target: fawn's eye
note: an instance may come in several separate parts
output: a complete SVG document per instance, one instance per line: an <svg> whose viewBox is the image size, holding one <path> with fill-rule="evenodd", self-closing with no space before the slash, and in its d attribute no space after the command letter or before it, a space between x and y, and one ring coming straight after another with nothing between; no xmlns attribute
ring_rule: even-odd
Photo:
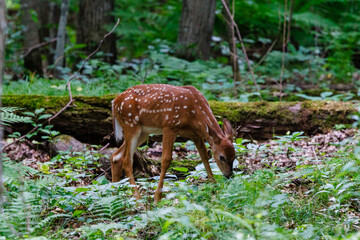
<svg viewBox="0 0 360 240"><path fill-rule="evenodd" d="M224 156L222 155L221 154L219 158L221 161L225 161L226 160Z"/></svg>

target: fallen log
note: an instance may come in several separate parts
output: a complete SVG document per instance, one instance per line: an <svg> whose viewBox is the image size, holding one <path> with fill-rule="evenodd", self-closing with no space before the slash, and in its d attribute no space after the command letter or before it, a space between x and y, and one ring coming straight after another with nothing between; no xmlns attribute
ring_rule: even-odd
<svg viewBox="0 0 360 240"><path fill-rule="evenodd" d="M337 124L346 124L351 123L349 116L356 112L356 107L353 103L347 102L319 101L289 102L256 102L246 103L209 101L210 105L215 116L220 120L224 117L228 118L236 131L236 136L255 139L266 139L273 138L274 135L282 135L289 131L303 131L307 134L323 133L334 127ZM74 96L75 101L72 106L62 113L51 122L55 129L64 134L68 134L75 137L83 142L99 144L105 143L103 138L112 134L111 102L115 95L106 95L108 96L96 97ZM62 108L68 101L68 97L62 96L14 95L5 95L2 97L3 107L9 106L22 108L25 111L33 111L37 109L44 108L46 113L54 114ZM17 131L24 133L32 128L30 124L18 124L12 126L12 131Z"/></svg>

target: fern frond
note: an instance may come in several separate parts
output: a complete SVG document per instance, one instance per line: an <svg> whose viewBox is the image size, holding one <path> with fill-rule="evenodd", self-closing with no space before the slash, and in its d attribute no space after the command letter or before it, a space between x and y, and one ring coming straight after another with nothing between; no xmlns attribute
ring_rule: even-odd
<svg viewBox="0 0 360 240"><path fill-rule="evenodd" d="M50 216L49 216L39 222L34 228L34 230L40 230L45 227L49 226L54 220L61 218L70 218L73 216L69 214L55 214Z"/></svg>
<svg viewBox="0 0 360 240"><path fill-rule="evenodd" d="M11 202L9 202L1 215L0 219L3 219L0 222L0 236L6 236L11 238L20 237L16 234L21 235L25 233L31 233L34 229L33 227L37 225L39 221L42 207L37 195L33 193L27 191L20 193L13 193L14 195Z"/></svg>
<svg viewBox="0 0 360 240"><path fill-rule="evenodd" d="M14 113L16 111L20 110L19 108L13 107L4 107L0 108L0 123L4 125L7 125L15 123L27 123L31 122L31 118L29 117L20 116Z"/></svg>
<svg viewBox="0 0 360 240"><path fill-rule="evenodd" d="M102 232L105 237L107 231L115 229L118 230L124 229L128 229L130 227L125 224L121 223L98 223L100 224L93 225L89 225L81 227L81 231L84 232L86 236L89 236L96 232Z"/></svg>

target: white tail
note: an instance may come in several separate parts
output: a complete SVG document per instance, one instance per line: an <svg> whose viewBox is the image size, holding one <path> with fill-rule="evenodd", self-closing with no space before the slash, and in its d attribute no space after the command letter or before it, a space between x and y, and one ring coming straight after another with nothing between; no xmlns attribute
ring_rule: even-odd
<svg viewBox="0 0 360 240"><path fill-rule="evenodd" d="M120 124L116 118L113 118L113 124L115 139L118 143L119 142L122 140L123 136L123 130ZM112 102L112 113L114 117L115 115L115 113L120 110L119 109L115 109L114 103L114 99Z"/></svg>
<svg viewBox="0 0 360 240"><path fill-rule="evenodd" d="M155 203L161 199L161 191L166 172L172 159L172 153L173 145L177 136L181 136L191 138L194 142L198 150L208 175L209 179L215 181L209 164L207 150L204 143L204 140L210 144L215 161L222 172L226 177L232 176L232 167L235 156L235 151L232 143L233 131L230 122L224 118L222 131L211 111L210 107L204 96L195 88L191 86L187 86L181 87L163 84L154 84L152 85L139 85L128 89L115 98L112 106L116 139L122 139L122 129L124 133L124 143L113 155L111 160L112 166L112 177L114 182L119 181L124 168L126 174L130 179L130 183L135 185L132 169L133 156L136 149L139 146L146 140L149 134L163 134L163 150L161 166L161 173L158 187L155 193Z"/></svg>

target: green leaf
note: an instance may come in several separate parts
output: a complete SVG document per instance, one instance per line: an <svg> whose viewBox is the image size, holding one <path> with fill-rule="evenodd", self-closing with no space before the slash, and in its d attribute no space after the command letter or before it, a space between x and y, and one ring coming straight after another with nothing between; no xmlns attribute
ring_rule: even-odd
<svg viewBox="0 0 360 240"><path fill-rule="evenodd" d="M326 99L326 98L331 96L332 95L334 94L331 92L323 92L320 94L321 98Z"/></svg>
<svg viewBox="0 0 360 240"><path fill-rule="evenodd" d="M180 172L188 172L189 171L188 168L184 167L176 167L174 168L173 169Z"/></svg>
<svg viewBox="0 0 360 240"><path fill-rule="evenodd" d="M36 23L38 23L39 22L38 17L38 16L35 10L32 9L28 12L30 12L31 19Z"/></svg>
<svg viewBox="0 0 360 240"><path fill-rule="evenodd" d="M243 141L243 138L237 138L236 140L236 144L237 144L241 145Z"/></svg>
<svg viewBox="0 0 360 240"><path fill-rule="evenodd" d="M41 109L37 109L35 110L35 114L38 115L44 111L46 109L42 108Z"/></svg>
<svg viewBox="0 0 360 240"><path fill-rule="evenodd" d="M76 210L73 212L73 216L76 217L78 217L82 215L84 211L85 210Z"/></svg>
<svg viewBox="0 0 360 240"><path fill-rule="evenodd" d="M50 114L45 114L41 115L38 119L38 120L50 118L52 115Z"/></svg>
<svg viewBox="0 0 360 240"><path fill-rule="evenodd" d="M23 112L23 114L28 116L35 117L35 114L32 112Z"/></svg>

